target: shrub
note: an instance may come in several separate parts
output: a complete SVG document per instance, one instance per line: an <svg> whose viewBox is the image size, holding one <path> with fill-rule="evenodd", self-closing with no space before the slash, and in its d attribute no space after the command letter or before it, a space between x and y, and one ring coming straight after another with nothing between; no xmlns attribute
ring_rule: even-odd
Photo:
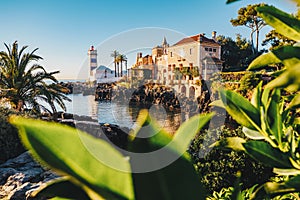
<svg viewBox="0 0 300 200"><path fill-rule="evenodd" d="M240 83L239 92L244 96L251 96L251 91L259 84L262 79L262 74L260 73L248 72L240 79Z"/></svg>
<svg viewBox="0 0 300 200"><path fill-rule="evenodd" d="M206 130L202 131L195 137L190 146L188 152L190 153L196 169L201 176L201 181L210 193L214 191L219 191L223 188L227 188L233 185L236 179L236 174L239 170L242 174L241 179L243 183L242 187L247 188L257 183L262 183L268 180L273 174L271 169L256 161L251 158L246 153L208 147L217 140L228 137L245 137L240 127L234 131L224 127L225 126L211 130Z"/></svg>
<svg viewBox="0 0 300 200"><path fill-rule="evenodd" d="M7 117L11 114L15 112L8 109L5 109L1 108L0 111L0 153L1 151L0 158L0 163L2 163L11 158L13 158L25 151L25 149L21 143L20 139L19 138L17 129L9 123Z"/></svg>

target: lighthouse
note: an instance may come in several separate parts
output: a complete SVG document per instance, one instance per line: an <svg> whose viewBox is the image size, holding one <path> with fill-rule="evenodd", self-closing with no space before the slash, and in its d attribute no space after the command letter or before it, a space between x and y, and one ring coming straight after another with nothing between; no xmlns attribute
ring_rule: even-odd
<svg viewBox="0 0 300 200"><path fill-rule="evenodd" d="M97 50L93 48L95 47L93 46L92 45L88 51L89 61L89 74L88 76L90 81L94 81L95 79L95 73L97 66Z"/></svg>

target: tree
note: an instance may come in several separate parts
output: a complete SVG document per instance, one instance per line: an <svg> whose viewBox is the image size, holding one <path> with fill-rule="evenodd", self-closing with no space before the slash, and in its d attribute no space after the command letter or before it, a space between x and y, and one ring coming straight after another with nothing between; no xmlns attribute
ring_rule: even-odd
<svg viewBox="0 0 300 200"><path fill-rule="evenodd" d="M117 77L117 65L116 67L117 63L117 57L119 54L120 53L116 50L115 50L111 53L111 57L115 58L114 59L114 65L115 73L115 77Z"/></svg>
<svg viewBox="0 0 300 200"><path fill-rule="evenodd" d="M217 37L217 41L221 46L221 59L224 61L223 66L223 71L238 71L245 70L250 62L254 59L252 55L252 52L251 45L244 37L243 39L241 35L237 34L236 40L234 40L230 37L226 37L221 35Z"/></svg>
<svg viewBox="0 0 300 200"><path fill-rule="evenodd" d="M271 30L267 35L266 33L266 38L263 40L262 45L265 46L269 44L272 46L269 49L269 50L273 50L278 48L282 46L288 45L292 45L296 43L296 41L290 39L275 31L276 30Z"/></svg>
<svg viewBox="0 0 300 200"><path fill-rule="evenodd" d="M259 38L259 34L261 29L266 25L263 19L258 16L256 9L256 8L264 5L266 4L255 4L253 5L248 5L247 7L243 7L238 10L238 15L236 19L231 19L230 22L231 22L233 26L245 26L251 29L250 38L250 42L251 40L253 54L257 53L258 52ZM254 32L256 34L256 38L255 47L254 45L253 38Z"/></svg>
<svg viewBox="0 0 300 200"><path fill-rule="evenodd" d="M125 54L123 56L123 61L125 62L125 66L126 76L127 74L127 60L128 60Z"/></svg>
<svg viewBox="0 0 300 200"><path fill-rule="evenodd" d="M127 58L126 55L122 54L119 54L117 58L118 62L119 64L120 62L121 71L120 69L121 73L121 77L123 77L123 65L122 64L125 60L127 62ZM127 67L127 63L126 64L126 69Z"/></svg>
<svg viewBox="0 0 300 200"><path fill-rule="evenodd" d="M46 103L52 108L52 112L56 112L55 103L57 103L64 111L66 108L63 100L71 100L65 96L64 92L69 89L59 85L54 75L60 72L58 71L47 73L43 66L36 63L43 58L35 54L38 48L34 49L31 53L24 53L24 50L29 46L23 46L19 52L18 49L18 44L16 40L12 47L5 44L7 52L3 51L0 52L0 99L5 98L10 103L12 107L18 111L21 111L25 108L29 108L39 113L43 111L51 112L46 106L42 105L42 101ZM47 84L50 80L53 84ZM35 62L34 65L30 63Z"/></svg>

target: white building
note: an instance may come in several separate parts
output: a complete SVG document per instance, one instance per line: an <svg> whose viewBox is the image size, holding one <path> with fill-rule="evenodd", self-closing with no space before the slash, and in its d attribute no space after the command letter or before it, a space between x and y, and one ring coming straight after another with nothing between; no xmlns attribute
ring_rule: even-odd
<svg viewBox="0 0 300 200"><path fill-rule="evenodd" d="M109 82L111 80L115 78L114 73L114 71L107 67L103 65L100 65L95 71L95 81L96 79L98 83L105 82Z"/></svg>
<svg viewBox="0 0 300 200"><path fill-rule="evenodd" d="M95 81L95 76L96 70L94 69L96 69L98 65L97 64L97 50L93 48L95 47L93 46L92 45L88 51L89 61L89 69L88 80L91 81Z"/></svg>
<svg viewBox="0 0 300 200"><path fill-rule="evenodd" d="M131 71L135 72L139 72L143 70L152 70L152 81L173 87L178 93L181 93L188 97L195 97L199 96L201 92L199 84L200 80L209 80L213 73L220 71L222 67L221 54L221 45L216 40L216 32L214 31L211 38L206 37L205 34L199 34L182 39L173 45L168 45L166 38L163 39L162 45L157 46L152 49L152 55L148 55L142 58L141 53L138 54L136 63L132 66ZM147 76L142 78L147 79Z"/></svg>

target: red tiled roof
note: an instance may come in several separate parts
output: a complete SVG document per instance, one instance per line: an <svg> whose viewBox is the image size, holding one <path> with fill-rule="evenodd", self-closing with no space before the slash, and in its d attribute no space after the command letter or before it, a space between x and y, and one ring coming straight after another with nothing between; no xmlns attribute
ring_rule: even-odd
<svg viewBox="0 0 300 200"><path fill-rule="evenodd" d="M172 46L174 46L179 45L192 42L196 42L199 41L199 36L200 38L200 42L203 43L210 43L219 44L212 39L210 39L206 37L202 34L197 34L199 35L195 35L190 37L184 38Z"/></svg>

